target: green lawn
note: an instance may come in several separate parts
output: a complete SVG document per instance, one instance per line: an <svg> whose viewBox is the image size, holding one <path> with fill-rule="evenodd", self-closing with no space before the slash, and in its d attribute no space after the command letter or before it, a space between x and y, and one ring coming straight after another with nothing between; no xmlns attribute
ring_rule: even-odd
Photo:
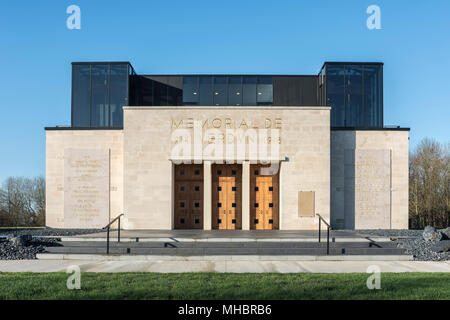
<svg viewBox="0 0 450 320"><path fill-rule="evenodd" d="M367 290L366 283L369 274L231 274L209 273L159 274L151 273L81 273L81 290L68 290L65 285L69 274L61 273L0 273L0 299L445 299L450 300L450 274L440 273L385 273L381 275L381 290Z"/></svg>

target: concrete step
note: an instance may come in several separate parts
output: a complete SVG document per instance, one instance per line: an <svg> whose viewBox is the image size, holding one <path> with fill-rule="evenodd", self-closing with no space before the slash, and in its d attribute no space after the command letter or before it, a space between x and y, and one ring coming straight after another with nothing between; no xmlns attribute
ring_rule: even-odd
<svg viewBox="0 0 450 320"><path fill-rule="evenodd" d="M171 247L164 248L134 247L130 248L124 247L110 247L110 254L150 255L179 255L183 256L226 255L314 255L326 255L326 248L295 248L273 247L263 247L251 248L239 247L235 248L227 247L208 247L204 248L200 247L195 248ZM395 248L360 248L356 247L336 248L331 247L330 250L330 255L400 255L405 253L405 249ZM87 246L68 246L66 247L63 246L59 247L46 247L47 252L61 254L106 254L106 246L99 246L95 247Z"/></svg>
<svg viewBox="0 0 450 320"><path fill-rule="evenodd" d="M307 237L233 237L207 237L203 238L193 237L125 237L121 236L121 242L139 243L144 242L171 242L175 243L184 242L196 242L200 243L209 242L287 242L311 242L315 243L319 241L317 236ZM341 238L335 237L330 237L330 243L347 242L388 242L392 239L388 237L345 237ZM95 237L76 236L74 237L60 236L45 236L40 238L54 238L66 242L72 241L73 242L106 242L106 235ZM110 241L113 242L117 242L117 234L111 234ZM322 236L322 242L326 242L326 236Z"/></svg>
<svg viewBox="0 0 450 320"><path fill-rule="evenodd" d="M210 262L233 261L238 261L245 264L244 266L256 261L269 261L275 263L285 261L409 261L413 260L413 256L409 255L397 255L393 254L389 255L271 255L267 256L263 255L238 255L216 256L211 255L203 256L155 255L116 255L94 254L59 254L45 253L43 254L38 254L37 258L41 260L66 260L87 261L128 261L132 262L141 261L152 261L156 262L167 261L194 261L212 263ZM178 265L178 268L183 268L185 273L186 268Z"/></svg>
<svg viewBox="0 0 450 320"><path fill-rule="evenodd" d="M137 242L122 242L110 241L110 248L278 248L282 249L291 248L326 248L327 245L325 241L320 243L316 242ZM334 243L330 243L330 248L396 248L397 246L395 242L379 242L375 243L369 242L336 242ZM106 247L106 241L101 242L69 241L61 241L56 246L88 248L89 247Z"/></svg>

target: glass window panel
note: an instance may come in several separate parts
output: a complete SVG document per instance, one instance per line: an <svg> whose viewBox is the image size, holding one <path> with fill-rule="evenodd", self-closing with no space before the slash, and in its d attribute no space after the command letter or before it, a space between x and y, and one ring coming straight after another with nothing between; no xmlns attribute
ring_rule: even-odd
<svg viewBox="0 0 450 320"><path fill-rule="evenodd" d="M212 106L213 104L213 77L207 76L201 76L200 78L199 76L200 90L200 105L203 106Z"/></svg>
<svg viewBox="0 0 450 320"><path fill-rule="evenodd" d="M72 68L72 126L75 127L90 127L90 64L84 64L78 65L74 64Z"/></svg>
<svg viewBox="0 0 450 320"><path fill-rule="evenodd" d="M128 106L128 94L127 90L128 84L128 65L124 64L111 64L110 67L110 119L112 127L119 127L123 126L123 106Z"/></svg>
<svg viewBox="0 0 450 320"><path fill-rule="evenodd" d="M382 113L381 90L381 65L364 65L364 112L363 119L365 125L371 127L383 127L382 118Z"/></svg>
<svg viewBox="0 0 450 320"><path fill-rule="evenodd" d="M183 77L183 105L198 105L199 101L199 94L198 77Z"/></svg>
<svg viewBox="0 0 450 320"><path fill-rule="evenodd" d="M242 77L236 76L230 76L228 79L229 83L228 88L228 104L231 106L238 106L242 105Z"/></svg>
<svg viewBox="0 0 450 320"><path fill-rule="evenodd" d="M108 89L108 76L109 64L92 64L91 72L92 86L92 92L91 94L92 98L91 121L91 127L105 127L109 126L109 112Z"/></svg>
<svg viewBox="0 0 450 320"><path fill-rule="evenodd" d="M167 106L168 104L168 86L164 84L157 81L154 81L153 91L154 93L154 105L157 106Z"/></svg>
<svg viewBox="0 0 450 320"><path fill-rule="evenodd" d="M256 77L243 77L243 105L246 106L252 106L256 105Z"/></svg>
<svg viewBox="0 0 450 320"><path fill-rule="evenodd" d="M327 92L326 94L327 98L326 105L331 107L331 127L344 127L345 125L344 118L345 120L345 108L344 71L344 65L326 65L326 88Z"/></svg>
<svg viewBox="0 0 450 320"><path fill-rule="evenodd" d="M139 77L138 84L139 89L138 89L140 105L145 106L153 106L153 83L154 81L146 77Z"/></svg>
<svg viewBox="0 0 450 320"><path fill-rule="evenodd" d="M362 65L345 65L345 77L346 93L345 97L346 101L345 118L345 127L360 127L365 126L363 122L363 103L362 70Z"/></svg>
<svg viewBox="0 0 450 320"><path fill-rule="evenodd" d="M139 78L135 75L129 75L129 95L128 93L129 99L128 103L131 107L132 106L142 105L142 100L139 93L139 82L140 84Z"/></svg>
<svg viewBox="0 0 450 320"><path fill-rule="evenodd" d="M257 100L258 104L265 104L265 105L274 103L273 102L273 84L272 77L258 77L257 92Z"/></svg>
<svg viewBox="0 0 450 320"><path fill-rule="evenodd" d="M224 106L228 105L228 95L227 91L228 87L227 82L227 77L223 76L217 76L219 77L214 77L214 104L218 106Z"/></svg>
<svg viewBox="0 0 450 320"><path fill-rule="evenodd" d="M168 86L168 105L171 106L177 106L181 105L182 101L182 90L178 88L170 86Z"/></svg>

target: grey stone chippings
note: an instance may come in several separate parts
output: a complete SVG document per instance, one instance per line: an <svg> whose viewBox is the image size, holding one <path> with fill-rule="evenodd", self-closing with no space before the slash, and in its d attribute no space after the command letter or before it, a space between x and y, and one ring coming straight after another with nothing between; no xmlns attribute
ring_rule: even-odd
<svg viewBox="0 0 450 320"><path fill-rule="evenodd" d="M58 241L55 239L33 239L28 242L27 241L27 245L22 245L16 242L11 241L5 240L0 241L0 260L17 260L32 259L36 259L36 254L40 253L45 252L45 247L58 245Z"/></svg>
<svg viewBox="0 0 450 320"><path fill-rule="evenodd" d="M423 261L439 261L450 260L450 252L436 252L436 245L441 242L427 241L420 238L406 238L397 241L399 247L406 249L406 253L414 256L414 260Z"/></svg>
<svg viewBox="0 0 450 320"><path fill-rule="evenodd" d="M374 229L372 230L356 230L357 233L363 235L369 235L381 237L421 237L423 232L423 230L419 230L397 229Z"/></svg>
<svg viewBox="0 0 450 320"><path fill-rule="evenodd" d="M103 232L106 230L100 229L62 229L46 227L44 228L34 228L12 229L0 229L0 236L4 236L13 235L17 236L21 235L44 236L71 236L94 233Z"/></svg>
<svg viewBox="0 0 450 320"><path fill-rule="evenodd" d="M442 234L444 239L449 240L450 240L450 227L447 227L447 228L439 230Z"/></svg>
<svg viewBox="0 0 450 320"><path fill-rule="evenodd" d="M58 239L44 239L34 238L25 245L21 245L14 241L7 240L21 235L48 236L70 236L82 234L102 232L104 230L98 229L62 229L44 228L42 229L24 229L20 230L14 229L6 230L4 229L0 231L0 235L8 236L8 238L0 239L0 260L36 259L36 253L45 252L45 247L60 245ZM427 241L423 239L423 230L382 230L357 230L357 234L371 235L373 236L398 238L396 241L398 247L406 249L406 253L414 256L414 260L425 261L437 261L450 260L450 252L445 252L448 248L448 241ZM435 230L442 235L442 239L447 238L450 228L438 230ZM30 239L26 236L21 239Z"/></svg>
<svg viewBox="0 0 450 320"><path fill-rule="evenodd" d="M431 228L426 229L435 232L433 240L426 241L423 236L425 230L391 229L359 230L355 231L361 235L365 235L381 237L390 237L395 239L398 247L406 249L407 254L413 255L415 261L439 261L450 260L450 252L438 252L445 250L445 245L441 245L445 241L441 240L446 238L450 228L439 230L431 227ZM442 236L440 238L438 234Z"/></svg>
<svg viewBox="0 0 450 320"><path fill-rule="evenodd" d="M83 234L95 233L105 231L101 229L58 229L46 227L47 228L24 228L19 230L17 229L0 229L0 237L0 260L13 260L36 259L36 254L39 253L45 252L45 247L60 245L58 239L38 238L34 238L32 237L47 236L71 236Z"/></svg>
<svg viewBox="0 0 450 320"><path fill-rule="evenodd" d="M29 234L18 235L12 234L13 235L8 235L7 240L12 244L16 246L24 246L28 245L31 241L32 240L32 236Z"/></svg>
<svg viewBox="0 0 450 320"><path fill-rule="evenodd" d="M442 240L443 236L443 234L439 231L434 228L435 227L430 226L426 226L423 232L423 239L427 241L438 241Z"/></svg>
<svg viewBox="0 0 450 320"><path fill-rule="evenodd" d="M431 250L435 252L450 252L450 240L444 240L437 242L432 248L431 246Z"/></svg>

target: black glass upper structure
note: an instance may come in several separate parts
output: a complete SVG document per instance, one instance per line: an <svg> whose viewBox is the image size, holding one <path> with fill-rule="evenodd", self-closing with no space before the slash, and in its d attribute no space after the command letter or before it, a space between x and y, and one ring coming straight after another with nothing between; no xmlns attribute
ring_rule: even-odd
<svg viewBox="0 0 450 320"><path fill-rule="evenodd" d="M271 76L220 76L183 76L183 96L182 101L183 105L223 106L244 106L273 105L273 80Z"/></svg>
<svg viewBox="0 0 450 320"><path fill-rule="evenodd" d="M331 107L331 127L344 128L379 128L383 127L383 63L354 63L326 62L319 75L320 104Z"/></svg>
<svg viewBox="0 0 450 320"><path fill-rule="evenodd" d="M318 75L137 75L129 62L80 62L72 64L72 128L121 128L123 124L123 106L288 106L331 106L331 127L340 128L383 128L382 63L352 63L326 62Z"/></svg>
<svg viewBox="0 0 450 320"><path fill-rule="evenodd" d="M123 106L129 105L130 78L134 73L132 66L127 62L91 63L82 63L72 63L72 118L71 123L72 127L89 127L100 128L119 127L123 126Z"/></svg>

